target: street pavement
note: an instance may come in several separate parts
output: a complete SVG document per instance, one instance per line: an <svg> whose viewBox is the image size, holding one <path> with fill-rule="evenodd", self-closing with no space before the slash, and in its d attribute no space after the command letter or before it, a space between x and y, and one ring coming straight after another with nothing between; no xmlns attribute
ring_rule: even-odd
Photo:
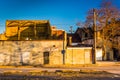
<svg viewBox="0 0 120 80"><path fill-rule="evenodd" d="M10 67L6 68L0 68L0 73L2 73L6 71L20 71L24 73L26 73L30 71L42 71L55 72L57 70L69 70L74 71L87 70L101 71L104 71L115 74L119 74L120 76L120 66L100 66L98 67L72 67L74 68L70 67L66 67L62 68L63 67L59 68L53 68L47 67L49 68L43 67L24 67L26 68L22 67L23 68L19 67L15 67L11 68L13 67L9 68Z"/></svg>

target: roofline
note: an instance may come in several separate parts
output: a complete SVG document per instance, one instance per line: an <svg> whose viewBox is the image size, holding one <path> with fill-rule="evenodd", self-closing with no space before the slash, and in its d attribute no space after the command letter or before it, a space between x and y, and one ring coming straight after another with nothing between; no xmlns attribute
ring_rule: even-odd
<svg viewBox="0 0 120 80"><path fill-rule="evenodd" d="M67 47L67 49L92 49L92 47Z"/></svg>
<svg viewBox="0 0 120 80"><path fill-rule="evenodd" d="M59 31L66 31L62 29L51 29L55 31L61 30Z"/></svg>
<svg viewBox="0 0 120 80"><path fill-rule="evenodd" d="M48 21L49 23L49 20L26 20L28 19L24 20L20 19L22 20L5 20L8 21Z"/></svg>

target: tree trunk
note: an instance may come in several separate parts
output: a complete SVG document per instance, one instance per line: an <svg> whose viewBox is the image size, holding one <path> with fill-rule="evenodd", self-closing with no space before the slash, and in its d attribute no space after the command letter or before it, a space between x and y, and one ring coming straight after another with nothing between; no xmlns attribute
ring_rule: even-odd
<svg viewBox="0 0 120 80"><path fill-rule="evenodd" d="M103 56L102 57L103 61L106 60L106 46L107 45L103 44Z"/></svg>

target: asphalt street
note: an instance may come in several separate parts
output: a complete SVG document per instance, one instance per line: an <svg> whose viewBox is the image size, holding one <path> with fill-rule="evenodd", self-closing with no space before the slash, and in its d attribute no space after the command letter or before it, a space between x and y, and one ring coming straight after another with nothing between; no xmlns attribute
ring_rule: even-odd
<svg viewBox="0 0 120 80"><path fill-rule="evenodd" d="M49 72L55 72L57 70L70 70L74 71L87 70L91 70L100 71L104 71L115 74L120 74L120 66L106 66L104 67L78 67L74 68L76 67L72 68L67 67L61 68L51 68L47 67L49 68L41 67L34 67L28 68L30 67L26 68L28 67L22 68L24 67L20 68L22 67L10 68L0 68L0 73L2 73L6 71L20 71L24 73L28 73L27 72L35 70L36 71L41 71L39 70L44 71L45 70Z"/></svg>

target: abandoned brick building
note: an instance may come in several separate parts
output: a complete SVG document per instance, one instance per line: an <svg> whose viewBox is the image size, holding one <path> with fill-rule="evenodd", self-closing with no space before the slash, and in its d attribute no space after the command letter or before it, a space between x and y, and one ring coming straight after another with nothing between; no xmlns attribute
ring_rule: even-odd
<svg viewBox="0 0 120 80"><path fill-rule="evenodd" d="M0 65L43 65L47 64L52 65L70 64L74 65L81 64L92 64L92 47L81 47L73 46L75 47L69 46L67 46L67 33L63 30L58 29L55 27L50 25L50 22L47 20L7 20L6 23L6 28L4 33L0 35L0 47L1 45L0 52L0 57L1 55L0 61Z"/></svg>

